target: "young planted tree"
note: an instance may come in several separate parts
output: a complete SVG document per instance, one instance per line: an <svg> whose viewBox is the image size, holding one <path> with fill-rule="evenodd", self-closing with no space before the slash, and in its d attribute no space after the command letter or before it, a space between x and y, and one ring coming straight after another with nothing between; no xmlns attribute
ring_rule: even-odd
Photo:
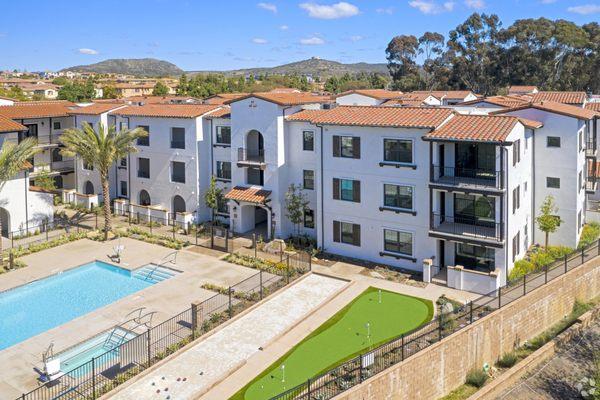
<svg viewBox="0 0 600 400"><path fill-rule="evenodd" d="M300 230L300 225L303 221L304 213L309 203L305 195L300 188L294 184L291 184L288 189L285 195L286 217L296 226L297 230L298 235Z"/></svg>
<svg viewBox="0 0 600 400"><path fill-rule="evenodd" d="M158 81L154 86L152 94L155 96L165 96L169 93L169 89L165 84L160 81Z"/></svg>
<svg viewBox="0 0 600 400"><path fill-rule="evenodd" d="M211 179L209 187L204 197L206 206L210 208L212 212L211 220L214 221L216 212L218 209L219 205L223 200L223 190L216 185L216 180L214 176Z"/></svg>
<svg viewBox="0 0 600 400"><path fill-rule="evenodd" d="M39 150L36 146L36 141L32 138L27 138L19 143L5 142L0 151L0 190L8 180L12 179L16 175L27 168L28 160L32 158ZM2 230L2 224L0 218L0 233ZM2 249L0 239L0 252Z"/></svg>
<svg viewBox="0 0 600 400"><path fill-rule="evenodd" d="M558 211L558 207L555 205L553 196L548 195L544 200L540 208L540 215L536 216L536 221L540 230L545 233L545 247L548 248L549 238L549 234L555 232L558 228L562 222L561 217L557 215Z"/></svg>
<svg viewBox="0 0 600 400"><path fill-rule="evenodd" d="M61 153L66 156L77 156L85 163L92 166L99 172L104 202L103 207L103 214L105 222L104 231L104 240L108 239L108 234L112 227L112 218L110 206L109 175L109 170L113 164L130 153L138 151L133 143L139 138L149 134L141 128L137 128L130 130L118 131L114 125L106 127L100 122L96 131L89 123L83 122L83 129L74 128L66 129L59 139L65 147Z"/></svg>

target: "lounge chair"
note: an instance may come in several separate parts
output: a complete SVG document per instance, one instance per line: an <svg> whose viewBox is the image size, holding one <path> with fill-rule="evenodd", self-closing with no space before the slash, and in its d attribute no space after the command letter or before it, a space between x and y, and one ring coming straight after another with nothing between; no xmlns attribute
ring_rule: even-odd
<svg viewBox="0 0 600 400"><path fill-rule="evenodd" d="M60 370L60 358L55 358L48 360L44 363L44 373L42 377L42 381L47 382L55 380L65 375L65 373Z"/></svg>

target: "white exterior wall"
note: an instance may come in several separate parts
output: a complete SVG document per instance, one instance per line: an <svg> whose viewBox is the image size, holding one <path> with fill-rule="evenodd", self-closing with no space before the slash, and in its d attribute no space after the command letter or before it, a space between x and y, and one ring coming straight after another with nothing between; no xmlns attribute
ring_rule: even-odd
<svg viewBox="0 0 600 400"><path fill-rule="evenodd" d="M577 226L578 212L582 213L582 224L585 220L584 216L585 204L585 189L578 188L578 173L586 174L585 150L579 150L579 132L584 136L585 123L575 118L570 117L535 109L526 109L509 113L509 115L515 115L542 122L544 126L536 130L534 136L535 146L534 165L535 181L534 204L533 208L534 218L538 215L541 204L548 195L552 195L558 208L558 214L563 221L561 225L555 233L551 234L549 240L551 245L561 245L576 247L582 230ZM556 136L561 138L561 148L547 147L547 136ZM546 177L555 177L560 179L560 189L546 188ZM536 228L534 235L534 242L543 244L545 240L545 234Z"/></svg>
<svg viewBox="0 0 600 400"><path fill-rule="evenodd" d="M8 232L13 232L26 229L29 223L29 228L34 229L44 222L53 220L53 198L52 194L36 192L29 190L29 180L23 172L13 179L6 181L0 188L0 206L9 212Z"/></svg>
<svg viewBox="0 0 600 400"><path fill-rule="evenodd" d="M369 96L364 95L357 93L352 93L345 95L336 97L336 103L339 105L346 105L377 106L381 104L385 101L383 100L379 100Z"/></svg>

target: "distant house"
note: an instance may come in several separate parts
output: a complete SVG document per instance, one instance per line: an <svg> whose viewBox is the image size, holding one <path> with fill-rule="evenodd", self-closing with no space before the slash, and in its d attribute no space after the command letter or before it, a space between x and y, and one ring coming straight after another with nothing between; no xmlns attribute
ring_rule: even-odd
<svg viewBox="0 0 600 400"><path fill-rule="evenodd" d="M222 93L213 95L205 98L203 101L204 104L217 105L223 104L227 101L232 100L246 96L248 93L237 92L239 93Z"/></svg>
<svg viewBox="0 0 600 400"><path fill-rule="evenodd" d="M34 96L40 96L46 99L50 99L52 100L58 98L58 92L60 87L56 85L48 83L41 83L33 84L27 83L25 84L18 84L17 86L21 88L23 92L27 97L31 98Z"/></svg>
<svg viewBox="0 0 600 400"><path fill-rule="evenodd" d="M582 106L586 103L587 99L587 94L582 91L542 91L532 94L532 100L535 102L549 101L566 104L578 106Z"/></svg>
<svg viewBox="0 0 600 400"><path fill-rule="evenodd" d="M144 96L151 95L157 82L144 82L142 83L117 83L113 85L116 90L118 96L121 97ZM169 90L169 94L175 94L175 88L165 83Z"/></svg>
<svg viewBox="0 0 600 400"><path fill-rule="evenodd" d="M387 101L398 99L403 96L403 92L399 91L391 91L383 89L355 89L357 90L352 90L341 93L335 96L335 102L339 105L352 105L375 106L381 105Z"/></svg>
<svg viewBox="0 0 600 400"><path fill-rule="evenodd" d="M537 86L510 86L508 90L508 94L511 95L517 95L534 94L539 92Z"/></svg>
<svg viewBox="0 0 600 400"><path fill-rule="evenodd" d="M442 100L429 93L420 93L410 92L412 93L407 93L396 99L388 100L381 105L388 106L438 106L442 105Z"/></svg>
<svg viewBox="0 0 600 400"><path fill-rule="evenodd" d="M477 95L471 91L467 90L449 90L447 91L414 91L411 93L429 94L441 100L443 106L454 105L468 101L472 101L478 99Z"/></svg>

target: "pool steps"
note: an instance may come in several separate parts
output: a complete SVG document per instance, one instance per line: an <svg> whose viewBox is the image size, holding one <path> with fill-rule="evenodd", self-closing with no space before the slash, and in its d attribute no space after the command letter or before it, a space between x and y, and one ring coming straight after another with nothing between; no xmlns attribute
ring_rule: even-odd
<svg viewBox="0 0 600 400"><path fill-rule="evenodd" d="M132 275L133 277L144 281L153 283L153 284L161 282L170 278L174 276L177 272L171 269L157 265L150 264L142 267L133 271Z"/></svg>

